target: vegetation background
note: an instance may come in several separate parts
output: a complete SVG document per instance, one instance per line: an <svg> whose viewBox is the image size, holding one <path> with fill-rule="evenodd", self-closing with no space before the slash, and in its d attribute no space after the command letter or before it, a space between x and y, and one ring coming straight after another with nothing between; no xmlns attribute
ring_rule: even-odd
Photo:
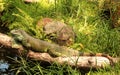
<svg viewBox="0 0 120 75"><path fill-rule="evenodd" d="M75 44L71 45L70 47L83 52L93 52L97 53L98 52L105 53L109 54L114 57L119 57L120 55L120 34L119 27L115 28L112 27L112 22L111 15L106 15L104 11L107 9L111 9L114 13L115 9L116 11L115 6L110 5L108 8L103 6L106 4L105 0L41 0L37 3L26 3L22 0L0 0L0 7L1 15L0 23L1 23L0 27L0 31L9 34L9 31L13 29L20 28L21 28L33 36L40 39L45 40L46 40L42 31L42 27L37 26L37 21L41 19L46 17L53 18L53 19L61 21L71 26L74 30L76 34ZM46 75L44 74L51 75L65 75L63 74L72 75L80 75L84 73L87 75L102 75L100 74L109 75L119 75L120 73L120 67L119 63L114 66L115 67L110 67L106 69L98 69L97 71L93 71L91 70L85 73L85 71L79 70L75 68L74 69L67 65L61 66L58 64L53 64L50 66L44 66L46 67L41 66L38 62L34 62L27 59L21 58L20 57L21 61L14 60L19 63L19 65L17 64L17 68L15 68L16 66L12 67L12 70L15 70L15 74L17 75L21 74L30 75Z"/></svg>

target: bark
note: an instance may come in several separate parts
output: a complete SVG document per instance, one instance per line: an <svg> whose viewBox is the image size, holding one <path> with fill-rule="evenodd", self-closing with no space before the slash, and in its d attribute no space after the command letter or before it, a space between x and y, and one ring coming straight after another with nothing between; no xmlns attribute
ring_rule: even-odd
<svg viewBox="0 0 120 75"><path fill-rule="evenodd" d="M73 66L79 68L103 68L109 66L110 66L110 62L109 59L108 59L104 57L96 56L90 57L92 56L78 56L64 57L54 57L56 58L51 57L48 53L37 53L32 51L31 50L28 54L29 57L35 60L39 60L44 61L51 63L58 63L62 65L67 64L71 66Z"/></svg>
<svg viewBox="0 0 120 75"><path fill-rule="evenodd" d="M48 54L49 53L44 53L34 52L29 50L29 51L26 55L30 58L35 59L33 60L43 61L51 63L55 63L54 62L58 63L62 65L66 64L65 63L71 66L73 66L79 68L92 68L90 67L95 68L103 68L107 66L111 66L110 61L109 59L105 57L95 56L78 56L62 57L53 57ZM7 35L0 33L0 42L1 48L8 48L5 50L7 50L12 53L12 52L16 52L18 54L23 54L25 49L22 45L18 44L17 46L13 46L12 44L14 39L11 37ZM113 58L113 59L118 60L120 59ZM116 63L119 61L114 62Z"/></svg>
<svg viewBox="0 0 120 75"><path fill-rule="evenodd" d="M18 54L22 54L24 50L24 47L22 45L18 44L16 47L12 46L13 40L15 40L11 37L10 37L7 35L0 33L0 48L7 48L9 51L7 52L13 52ZM2 50L3 49L1 49L1 50ZM0 52L1 52L1 51L0 50Z"/></svg>

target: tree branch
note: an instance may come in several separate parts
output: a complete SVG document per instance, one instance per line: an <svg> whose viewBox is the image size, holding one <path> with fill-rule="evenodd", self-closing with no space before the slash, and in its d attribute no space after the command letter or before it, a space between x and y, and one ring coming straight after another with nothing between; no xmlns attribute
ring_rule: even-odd
<svg viewBox="0 0 120 75"><path fill-rule="evenodd" d="M112 65L110 64L110 60L108 58L100 56L72 56L68 57L70 56L66 57L68 56L62 57L63 56L59 57L53 57L48 54L49 53L44 53L29 51L27 55L28 57L33 59L36 60L41 61L45 61L50 63L54 63L54 62L58 63L62 65L65 63L72 66L79 68L83 67L84 68L91 68L89 67L96 68L103 68L107 66L108 66ZM0 33L0 43L1 47L5 48L10 49L9 52L15 52L19 54L20 54L24 53L25 48L21 45L19 44L16 45L18 46L13 46L12 44L14 39L11 37L7 35ZM120 59L112 58L115 59L115 63L117 63L119 60Z"/></svg>

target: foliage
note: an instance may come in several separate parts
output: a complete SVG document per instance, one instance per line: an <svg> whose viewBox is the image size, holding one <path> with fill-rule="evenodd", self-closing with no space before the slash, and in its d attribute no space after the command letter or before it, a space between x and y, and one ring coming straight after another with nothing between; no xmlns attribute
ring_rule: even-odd
<svg viewBox="0 0 120 75"><path fill-rule="evenodd" d="M48 0L40 0L40 2L38 3L31 3L27 4L22 1L24 0L5 0L5 7L3 12L3 16L1 18L2 22L4 22L6 23L9 30L11 30L15 28L22 28L33 36L41 39L45 39L43 32L42 27L37 26L37 21L42 18L47 17L58 19L73 27L74 31L75 31L76 35L75 43L71 46L69 46L73 48L84 52L100 52L109 54L112 56L120 56L119 51L120 53L120 35L119 28L111 28L111 21L110 19L106 19L102 17L101 16L105 15L101 13L104 13L100 10L104 10L102 7L103 4L104 6L104 2L105 0ZM38 63L32 64L36 66L31 66L31 63L27 62L27 60L21 60L21 62L19 62L20 66L19 65L17 73L19 72L23 72L29 75L32 75L32 73L37 74L47 74L51 75L59 73L62 75L63 74L66 72L71 75L75 73L77 75L79 75L79 73L76 69L74 70L68 66L60 66L52 65L46 68L41 67ZM118 72L119 74L120 65L118 64L115 68L115 70L113 70L113 68L108 71L104 70L99 70L95 72L91 71L88 72L87 75L92 75L96 74L99 75L105 73L103 74L110 75L114 75Z"/></svg>
<svg viewBox="0 0 120 75"><path fill-rule="evenodd" d="M34 75L32 74L37 75L55 75L59 74L62 75L67 74L72 75L76 74L79 75L80 74L75 68L74 70L69 66L65 64L62 66L56 63L54 63L50 66L48 66L44 64L45 62L32 61L28 59L24 59L23 57L20 57L20 61L15 59L9 58L16 62L18 63L10 66L12 67L9 68L13 68L15 69L10 69L13 71L15 71L15 75L22 75L20 74L27 75ZM16 68L14 67L18 67Z"/></svg>
<svg viewBox="0 0 120 75"><path fill-rule="evenodd" d="M1 13L4 9L4 4L5 4L3 0L0 0L0 11Z"/></svg>

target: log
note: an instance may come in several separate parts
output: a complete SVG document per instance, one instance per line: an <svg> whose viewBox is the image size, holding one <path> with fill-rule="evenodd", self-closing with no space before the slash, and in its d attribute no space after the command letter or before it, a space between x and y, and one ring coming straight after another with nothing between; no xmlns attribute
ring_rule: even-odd
<svg viewBox="0 0 120 75"><path fill-rule="evenodd" d="M24 52L24 47L23 46L19 44L15 46L13 46L13 41L14 39L13 38L8 36L8 35L0 33L0 44L2 49L2 47L5 48L9 49L9 52L14 52L20 55Z"/></svg>
<svg viewBox="0 0 120 75"><path fill-rule="evenodd" d="M51 63L55 63L54 62L58 63L62 65L66 63L67 64L71 66L77 67L78 68L82 68L80 67L85 68L97 68L95 69L99 68L103 68L109 66L111 66L110 61L108 58L100 56L69 56L53 57L49 55L51 54L46 53L34 52L30 50L29 51L26 55L30 58L35 59L33 60L44 61ZM11 37L7 35L0 33L0 43L1 47L9 49L7 50L12 53L12 52L16 52L16 53L20 54L24 53L25 48L21 45L19 44L16 45L18 46L13 46L12 44L14 39ZM116 60L115 64L116 63L120 60L119 59L114 58L112 58ZM14 50L16 51L11 51Z"/></svg>
<svg viewBox="0 0 120 75"><path fill-rule="evenodd" d="M95 69L100 68L104 68L108 66L110 66L110 62L109 59L105 58L107 57L94 56L90 57L92 56L78 56L64 57L54 57L56 58L51 57L48 53L39 53L31 51L28 53L28 55L29 57L35 60L39 60L44 61L51 63L58 63L62 65L66 64L72 66L79 68L97 68Z"/></svg>

